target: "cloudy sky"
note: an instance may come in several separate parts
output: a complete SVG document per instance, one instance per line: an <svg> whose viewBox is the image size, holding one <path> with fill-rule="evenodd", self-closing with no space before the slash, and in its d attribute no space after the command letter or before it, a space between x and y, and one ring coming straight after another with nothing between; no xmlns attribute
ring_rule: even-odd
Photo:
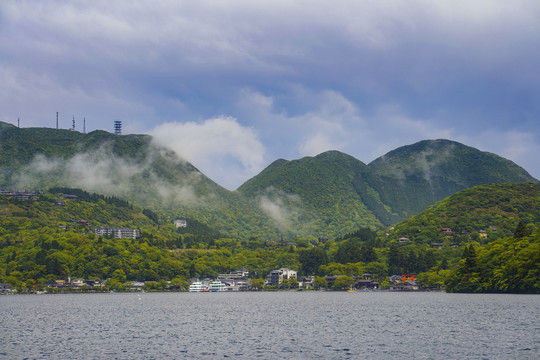
<svg viewBox="0 0 540 360"><path fill-rule="evenodd" d="M82 132L82 118L86 118L86 132L98 129L113 131L113 121L122 120L124 133L153 134L159 143L170 147L220 184L232 190L277 158L294 159L333 149L341 150L367 163L392 149L424 139L446 138L509 158L540 179L540 1L477 0L473 1L418 0L398 1L372 0L335 2L312 0L307 1L197 0L128 1L82 0L74 1L2 0L0 7L0 121L16 124L19 117L22 127L54 127L58 110L61 128L70 128L73 115L77 122L76 129Z"/></svg>

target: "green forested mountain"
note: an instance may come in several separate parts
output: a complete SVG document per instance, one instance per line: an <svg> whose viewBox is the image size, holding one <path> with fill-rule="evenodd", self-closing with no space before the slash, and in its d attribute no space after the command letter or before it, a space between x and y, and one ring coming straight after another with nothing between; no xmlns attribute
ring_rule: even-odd
<svg viewBox="0 0 540 360"><path fill-rule="evenodd" d="M359 227L389 225L419 212L428 206L462 189L481 184L531 181L536 182L526 171L506 159L446 140L430 140L397 149L367 165L348 155L335 151L291 161L277 160L259 174L245 183L236 191L228 191L208 178L191 164L181 159L173 152L156 145L150 136L142 135L120 136L101 131L84 134L73 131L42 128L20 128L0 122L0 189L48 189L52 187L76 187L92 192L116 196L169 217L191 218L227 234L235 236L277 239L300 236L315 237L333 237L353 231Z"/></svg>
<svg viewBox="0 0 540 360"><path fill-rule="evenodd" d="M317 219L320 225L330 227L334 224L339 224L347 231L352 230L347 225L351 222L357 226L366 226L389 225L418 213L430 205L460 190L481 184L498 183L520 183L525 181L538 182L524 170L512 162L493 154L483 152L461 144L445 140L430 140L397 149L367 165L348 155L335 151L330 151L316 156L291 161L277 160L258 175L241 186L238 191L252 198L256 197L289 199L296 195L296 200L311 214L311 218Z"/></svg>
<svg viewBox="0 0 540 360"><path fill-rule="evenodd" d="M390 152L367 165L371 171L369 181L379 194L382 202L389 205L392 210L391 223L406 218L423 210L428 206L453 194L460 190L483 184L498 183L521 183L527 181L537 182L525 170L511 161L491 153L483 152L456 142L445 140L425 140L408 146L404 146Z"/></svg>
<svg viewBox="0 0 540 360"><path fill-rule="evenodd" d="M258 236L276 236L277 230L273 223L259 207L235 193L225 189L208 178L191 164L179 158L176 154L153 143L151 137L146 135L130 135L120 136L97 130L86 135L73 131L42 128L19 128L2 122L0 129L0 189L17 189L44 190L54 187L77 187L92 192L116 196L172 217L195 219L227 233Z"/></svg>
<svg viewBox="0 0 540 360"><path fill-rule="evenodd" d="M353 157L337 151L329 151L314 157L307 157L294 161L277 160L255 177L243 184L237 191L250 199L258 199L261 204L268 203L277 205L291 223L295 221L299 227L304 228L307 232L315 233L318 229L322 229L322 235L327 236L352 231L361 226L380 226L381 222L367 204L377 203L377 194L366 183L362 182L363 174L367 172L367 166Z"/></svg>
<svg viewBox="0 0 540 360"><path fill-rule="evenodd" d="M425 243L449 241L456 243L466 242L473 240L483 244L495 239L511 236L520 221L531 227L536 226L540 223L540 184L527 182L522 184L497 184L483 185L463 190L429 207L421 213L414 216L395 225L395 229L389 233L391 239L406 237L416 242ZM445 234L441 229L448 228L452 231Z"/></svg>

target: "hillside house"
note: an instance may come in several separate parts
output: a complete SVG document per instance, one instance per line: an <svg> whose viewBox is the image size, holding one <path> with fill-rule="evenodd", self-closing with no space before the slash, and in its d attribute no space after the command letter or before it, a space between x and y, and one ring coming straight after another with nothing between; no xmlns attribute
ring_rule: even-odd
<svg viewBox="0 0 540 360"><path fill-rule="evenodd" d="M174 221L174 224L176 228L186 228L187 226L187 220L183 219L178 219Z"/></svg>
<svg viewBox="0 0 540 360"><path fill-rule="evenodd" d="M441 231L442 231L444 236L452 236L453 234L453 232L451 228L442 228Z"/></svg>
<svg viewBox="0 0 540 360"><path fill-rule="evenodd" d="M0 190L0 195L6 196L11 198L15 200L25 201L30 200L36 200L38 199L39 193L37 192L17 191L2 190L1 192Z"/></svg>
<svg viewBox="0 0 540 360"><path fill-rule="evenodd" d="M115 228L111 228L97 227L94 230L96 236L111 236L117 239L125 238L136 239L140 236L140 229Z"/></svg>

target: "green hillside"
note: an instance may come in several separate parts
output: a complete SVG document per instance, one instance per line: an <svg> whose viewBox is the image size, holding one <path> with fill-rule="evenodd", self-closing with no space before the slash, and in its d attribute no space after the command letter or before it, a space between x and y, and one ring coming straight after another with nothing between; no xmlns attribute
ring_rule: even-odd
<svg viewBox="0 0 540 360"><path fill-rule="evenodd" d="M425 140L414 144L398 148L375 160L368 165L370 171L368 181L379 194L382 202L390 207L393 216L388 224L398 221L420 212L428 206L453 194L460 190L483 184L498 183L522 183L526 181L538 182L522 168L510 161L494 154L480 151L471 147L456 142L445 140Z"/></svg>
<svg viewBox="0 0 540 360"><path fill-rule="evenodd" d="M462 189L486 183L518 183L526 181L537 182L526 171L506 159L446 140L430 140L399 148L367 165L348 155L337 151L331 151L297 160L277 160L256 176L245 183L236 192L224 189L203 174L194 166L178 157L176 153L155 144L148 135L114 135L101 130L85 134L74 131L40 128L18 128L10 124L0 123L0 189L46 190L55 187L76 187L92 192L120 198L169 218L191 218L231 236L278 240L299 237L335 237L351 232L360 227L374 228L395 223L417 213L436 202Z"/></svg>
<svg viewBox="0 0 540 360"><path fill-rule="evenodd" d="M537 226L540 222L540 183L524 183L522 184L494 184L478 186L461 191L429 207L421 213L414 216L395 225L395 229L389 233L391 239L406 237L416 242L426 243L447 241L457 243L462 243L473 240L483 244L499 238L511 236L520 220L530 226ZM444 234L441 228L450 228L452 233ZM485 235L481 235L480 231L485 231Z"/></svg>
<svg viewBox="0 0 540 360"><path fill-rule="evenodd" d="M307 234L317 234L321 236L333 236L352 231L357 228L367 226L378 227L382 224L367 207L354 183L366 170L366 165L351 156L335 151L329 151L314 157L306 157L295 161L277 160L258 175L241 186L238 191L247 197L273 203L282 206L283 213L288 214L291 225L296 222L295 226ZM366 190L362 195L369 196Z"/></svg>
<svg viewBox="0 0 540 360"><path fill-rule="evenodd" d="M192 218L226 233L254 236L269 236L277 238L278 229L259 207L235 193L225 189L208 178L191 164L179 158L175 153L154 144L151 137L146 135L114 135L101 130L85 134L73 131L42 128L19 128L3 123L0 127L0 189L19 189L44 190L54 187L77 187L92 192L116 196L170 217Z"/></svg>
<svg viewBox="0 0 540 360"><path fill-rule="evenodd" d="M486 184L462 191L430 207L420 214L398 224L388 233L362 228L334 239L315 241L296 237L293 242L271 242L238 236L231 238L195 219L187 219L187 228L175 228L173 218L139 207L119 198L90 193L78 189L58 188L38 195L36 200L24 200L0 195L0 282L7 283L24 292L44 287L47 281L79 277L87 279L108 279L107 288L119 290L127 289L130 281L155 281L146 289L165 289L170 279L172 289L184 288L191 277L211 277L243 267L248 268L253 277L261 278L274 269L286 267L299 271L299 276L316 275L345 275L358 278L367 272L384 287L389 285L388 276L398 274L417 274L418 282L429 287L447 286L449 292L499 292L540 293L540 184ZM97 236L92 232L95 226L138 228L142 235L136 239L114 239L109 236ZM454 233L446 235L440 231L449 226ZM487 238L481 238L479 229L487 229ZM406 235L412 241L397 241ZM326 280L318 278L323 288ZM293 286L292 281L283 286Z"/></svg>

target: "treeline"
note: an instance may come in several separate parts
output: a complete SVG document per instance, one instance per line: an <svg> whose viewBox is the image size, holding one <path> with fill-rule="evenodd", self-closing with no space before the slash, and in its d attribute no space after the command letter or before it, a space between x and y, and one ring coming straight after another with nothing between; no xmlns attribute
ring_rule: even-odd
<svg viewBox="0 0 540 360"><path fill-rule="evenodd" d="M0 196L2 215L0 219L0 282L6 282L21 290L51 280L81 277L87 279L108 279L114 284L124 284L128 281L156 281L174 280L184 282L194 277L204 278L246 267L254 278L263 278L272 270L285 267L298 271L298 276L346 275L352 277L370 273L376 281L385 284L389 275L415 273L419 283L429 287L442 288L455 292L514 292L539 293L540 247L539 235L533 224L519 222L512 235L485 245L469 240L466 246L459 247L447 240L439 250L419 240L402 243L390 240L386 234L363 228L332 240L301 238L284 241L267 241L254 238L229 238L201 223L187 218L187 228L176 228L170 219L160 220L157 214L110 205L102 202L90 203L83 201L67 200L65 206L56 206L50 201L16 202ZM64 226L74 213L93 223L140 227L142 236L133 240L95 237L84 225Z"/></svg>
<svg viewBox="0 0 540 360"><path fill-rule="evenodd" d="M452 292L508 293L540 293L540 233L531 234L525 227L523 223L519 224L513 237L499 239L483 247L476 246L470 243L464 250L463 255L456 268L448 276L445 281L447 291Z"/></svg>

